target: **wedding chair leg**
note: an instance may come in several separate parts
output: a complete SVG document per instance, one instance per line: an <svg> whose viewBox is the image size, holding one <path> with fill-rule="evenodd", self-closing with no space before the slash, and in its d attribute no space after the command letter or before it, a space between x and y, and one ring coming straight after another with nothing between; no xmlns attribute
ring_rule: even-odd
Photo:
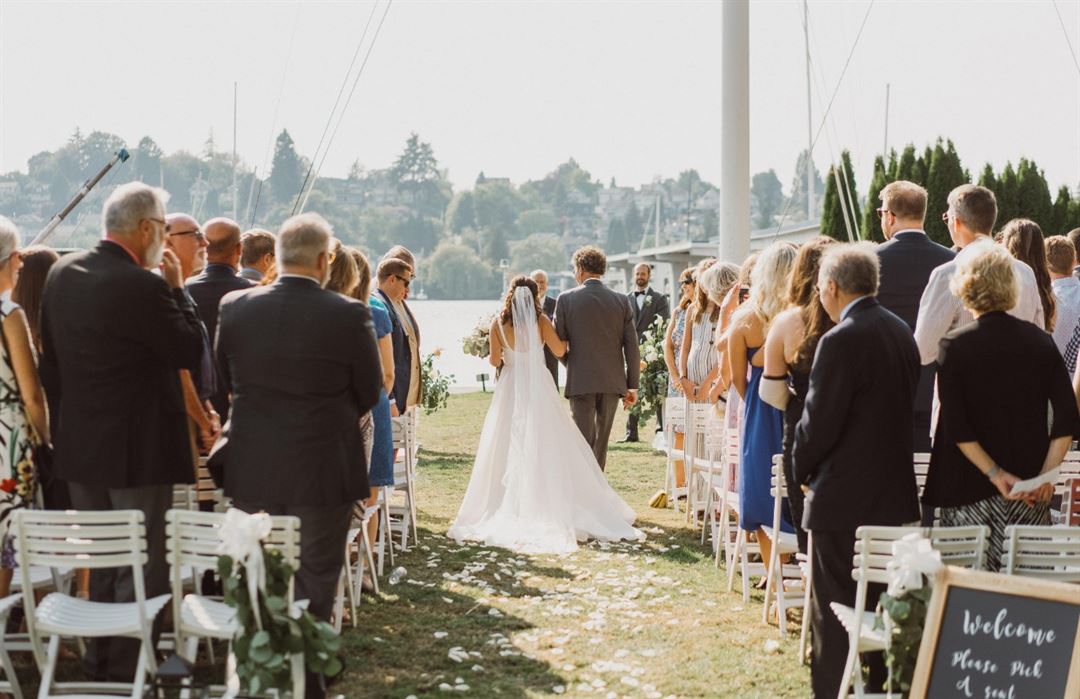
<svg viewBox="0 0 1080 699"><path fill-rule="evenodd" d="M736 567L735 560L739 557L739 553L744 536L744 531L739 527L731 556L728 561L728 583L727 592L732 592L734 588L734 579Z"/></svg>

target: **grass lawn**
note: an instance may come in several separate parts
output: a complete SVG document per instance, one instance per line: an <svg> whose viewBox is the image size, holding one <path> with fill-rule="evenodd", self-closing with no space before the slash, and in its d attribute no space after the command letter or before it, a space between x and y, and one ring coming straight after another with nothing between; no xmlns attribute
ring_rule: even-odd
<svg viewBox="0 0 1080 699"><path fill-rule="evenodd" d="M445 410L422 418L419 494L420 545L396 557L409 571L405 582L391 587L383 581L380 597L365 597L358 611L362 627L344 631L347 672L334 689L348 697L396 697L444 695L523 697L550 695L605 697L808 697L810 673L797 660L798 638L789 634L775 650L765 651L766 641L779 639L776 627L761 624L761 593L746 605L738 593L727 594L725 571L714 569L711 554L675 511L650 509L646 501L663 483L664 460L644 444L610 446L607 473L610 482L639 515L637 525L649 535L644 543L605 545L592 542L570 556L528 556L480 546L460 546L444 536L465 490L490 393L454 394ZM612 438L621 437L626 413L619 411Z"/></svg>

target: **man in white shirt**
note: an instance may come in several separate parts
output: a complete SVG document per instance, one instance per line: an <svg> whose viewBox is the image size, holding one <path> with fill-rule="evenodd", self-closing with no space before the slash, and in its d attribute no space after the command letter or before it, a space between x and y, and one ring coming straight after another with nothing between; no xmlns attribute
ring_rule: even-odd
<svg viewBox="0 0 1080 699"><path fill-rule="evenodd" d="M1059 351L1063 355L1070 376L1075 372L1077 356L1077 351L1080 346L1080 282L1072 273L1076 263L1076 250L1071 241L1064 235L1048 237L1045 242L1047 260L1056 304L1056 321L1053 333L1053 338Z"/></svg>
<svg viewBox="0 0 1080 699"><path fill-rule="evenodd" d="M940 340L950 331L973 322L973 318L948 287L956 268L956 260L938 266L933 272L921 299L915 330L915 337L923 365L938 361ZM969 254L980 246L995 244L990 236L997 216L996 200L992 191L984 187L966 184L951 190L948 198L949 208L942 218L947 224L952 240L961 251L958 257ZM1017 305L1008 312L1013 316L1044 327L1044 315L1033 271L1026 263L1013 259L1013 267L1018 281L1019 291Z"/></svg>

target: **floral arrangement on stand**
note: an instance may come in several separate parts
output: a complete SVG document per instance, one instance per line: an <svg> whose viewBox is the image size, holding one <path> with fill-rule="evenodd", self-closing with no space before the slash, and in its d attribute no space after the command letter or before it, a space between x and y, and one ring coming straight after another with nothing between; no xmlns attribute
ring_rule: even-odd
<svg viewBox="0 0 1080 699"><path fill-rule="evenodd" d="M469 335L465 336L462 341L463 343L462 348L465 354L483 359L490 355L490 331L491 325L494 319L494 315L481 317L477 324Z"/></svg>
<svg viewBox="0 0 1080 699"><path fill-rule="evenodd" d="M442 408L446 407L449 395L449 388L455 379L454 375L441 373L434 365L435 360L441 355L442 349L438 348L422 360L421 366L421 401L425 414L430 414Z"/></svg>
<svg viewBox="0 0 1080 699"><path fill-rule="evenodd" d="M661 316L657 316L643 334L639 347L641 359L641 369L637 402L630 409L631 414L636 415L641 422L655 414L666 398L667 394L669 375L664 358L664 343L668 321Z"/></svg>
<svg viewBox="0 0 1080 699"><path fill-rule="evenodd" d="M222 542L219 550L218 573L223 582L224 601L235 609L240 628L233 642L237 673L242 691L254 695L263 695L269 690L276 690L280 696L302 697L306 671L332 678L342 672L344 666L337 654L341 641L331 625L315 618L310 613L289 604L289 585L295 570L285 563L280 552L265 549L262 542L271 533L271 518L266 513L250 514L230 508L220 531Z"/></svg>
<svg viewBox="0 0 1080 699"><path fill-rule="evenodd" d="M887 565L890 580L887 591L881 594L874 628L885 630L890 643L885 651L885 660L888 673L887 687L890 694L898 688L902 696L906 696L910 690L921 643L928 605L932 592L931 586L934 575L942 566L939 552L934 550L930 541L920 533L914 532L894 542L892 546L893 557Z"/></svg>

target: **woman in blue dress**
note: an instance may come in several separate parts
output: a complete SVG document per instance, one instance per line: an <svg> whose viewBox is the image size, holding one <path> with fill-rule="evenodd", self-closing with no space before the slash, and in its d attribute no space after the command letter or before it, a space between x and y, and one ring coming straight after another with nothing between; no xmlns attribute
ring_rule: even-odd
<svg viewBox="0 0 1080 699"><path fill-rule="evenodd" d="M762 401L758 389L764 370L764 353L762 349L772 320L786 307L789 282L797 252L795 247L787 243L774 243L760 254L752 270L749 297L734 314L728 342L732 381L744 404L738 487L741 508L740 527L749 532L756 532L763 561L770 560L772 543L761 527L772 525L771 469L773 456L782 453L783 431L783 412ZM793 532L790 521L782 521L782 531Z"/></svg>

